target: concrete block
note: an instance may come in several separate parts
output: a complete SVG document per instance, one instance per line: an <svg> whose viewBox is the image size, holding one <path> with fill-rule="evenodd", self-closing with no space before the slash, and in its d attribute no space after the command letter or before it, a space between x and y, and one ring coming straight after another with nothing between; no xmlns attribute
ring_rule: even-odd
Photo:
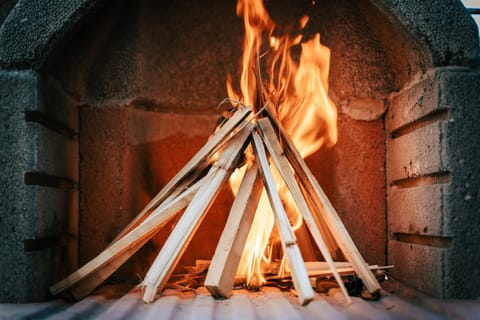
<svg viewBox="0 0 480 320"><path fill-rule="evenodd" d="M444 298L445 294L444 290L446 284L444 276L445 274L445 256L450 249L432 247L409 243L402 242L394 240L390 240L388 244L389 258L387 263L395 265L391 272L393 276L408 285L430 295L440 298Z"/></svg>
<svg viewBox="0 0 480 320"><path fill-rule="evenodd" d="M448 159L448 146L446 138L448 134L449 123L443 121L430 124L415 131L397 138L387 140L387 183L390 184L400 179L413 178L433 173L448 171L450 167Z"/></svg>
<svg viewBox="0 0 480 320"><path fill-rule="evenodd" d="M472 62L478 58L479 52L479 45L478 28L468 12L459 2L441 1L429 2L418 0L405 2L394 0L372 0L372 3L382 11L391 19L396 23L400 23L406 29L427 48L433 66L460 65L468 66Z"/></svg>
<svg viewBox="0 0 480 320"><path fill-rule="evenodd" d="M39 132L46 131L37 125L33 126L25 121L25 110L34 109L39 102L38 97L38 78L35 72L12 72L0 71L0 147L2 151L0 155L0 195L0 257L0 268L1 272L0 277L0 301L11 302L20 302L42 300L48 297L47 288L53 278L61 272L61 266L55 268L51 267L55 259L60 260L65 256L65 250L61 248L29 252L24 251L24 240L35 239L42 235L50 234L57 231L55 223L59 223L63 219L61 211L63 207L74 206L74 202L66 204L67 198L51 190L37 186L27 186L24 182L24 175L37 163L39 140L32 138L38 136ZM43 135L46 140L51 139L47 135ZM49 167L44 163L44 168Z"/></svg>
<svg viewBox="0 0 480 320"><path fill-rule="evenodd" d="M480 223L480 165L478 158L480 151L480 138L478 134L478 119L480 119L480 91L477 86L480 81L480 70L476 69L443 68L437 71L436 79L438 90L438 104L449 109L450 120L427 124L393 140L389 139L387 143L387 180L389 184L396 180L445 170L449 170L448 181L444 184L438 184L432 179L432 185L413 185L400 189L401 185L389 187L388 205L389 209L389 236L393 237L395 232L403 232L415 235L430 235L436 237L451 237L451 248L436 248L392 240L389 241L389 262L403 266L394 274L402 281L429 294L444 298L470 298L480 296L480 289L477 284L480 277L480 271L472 261L480 261L480 235L477 230Z"/></svg>
<svg viewBox="0 0 480 320"><path fill-rule="evenodd" d="M388 226L389 238L392 238L393 234L398 232L403 233L409 233L422 235L441 236L451 236L450 224L449 223L451 209L448 202L448 193L450 188L449 184L436 184L432 185L421 185L409 188L401 188L397 186L393 186L388 189L387 206L388 204Z"/></svg>
<svg viewBox="0 0 480 320"><path fill-rule="evenodd" d="M8 15L14 6L16 2L16 0L5 0L0 3L0 26L2 25L5 19Z"/></svg>
<svg viewBox="0 0 480 320"><path fill-rule="evenodd" d="M61 85L54 80L42 76L40 86L41 86L39 95L40 103L36 106L37 108L30 111L35 111L47 116L67 128L71 129L73 134L74 133L78 134L79 128L78 107L79 103L74 97L67 93L66 93L64 89L59 86Z"/></svg>
<svg viewBox="0 0 480 320"><path fill-rule="evenodd" d="M29 136L26 138L33 143L33 147L31 151L35 153L32 157L26 171L37 172L45 174L68 179L78 183L79 175L78 141L65 136L36 123L29 122L27 125Z"/></svg>
<svg viewBox="0 0 480 320"><path fill-rule="evenodd" d="M0 146L2 151L0 154L0 165L1 173L0 194L5 195L0 198L0 207L2 211L2 219L6 218L19 219L14 228L20 228L20 230L15 230L20 234L31 234L34 229L28 224L29 216L35 214L28 209L31 198L26 200L25 193L25 187L23 181L23 175L29 164L35 156L35 143L27 139L29 129L27 124L24 119L24 113L23 111L26 107L37 103L37 99L36 89L37 79L35 73L25 72L0 72ZM2 229L9 230L10 227L2 224ZM2 236L8 237L10 235L2 233ZM27 218L26 223L23 222Z"/></svg>
<svg viewBox="0 0 480 320"><path fill-rule="evenodd" d="M480 164L479 160L480 150L480 137L478 133L480 114L480 92L479 88L480 78L480 68L468 72L450 71L442 73L440 78L441 102L452 107L451 116L453 120L450 124L448 139L449 161L452 174L452 184L449 194L448 201L451 207L451 218L448 222L451 226L452 232L455 236L455 249L450 256L446 277L450 280L445 292L446 296L463 298L480 296L480 288L477 283L480 278L480 269L472 261L480 261L480 233L478 229L480 222Z"/></svg>
<svg viewBox="0 0 480 320"><path fill-rule="evenodd" d="M6 66L15 67L28 65L39 67L45 60L53 45L57 43L65 33L75 26L77 22L87 14L100 1L88 0L70 0L66 1L50 0L39 2L34 2L27 0L19 0L5 21L0 30L0 64Z"/></svg>
<svg viewBox="0 0 480 320"><path fill-rule="evenodd" d="M63 234L71 233L70 227L72 217L78 214L78 208L77 204L78 190L66 190L54 188L38 186L27 186L27 192L31 194L31 198L33 198L32 208L36 213L35 220L36 230L35 235L32 239L54 237ZM77 235L74 232L72 236Z"/></svg>
<svg viewBox="0 0 480 320"><path fill-rule="evenodd" d="M390 134L395 130L413 122L440 108L439 99L439 88L438 81L436 78L436 72L433 70L425 74L424 78L397 93L390 95L388 99L389 108L385 118L386 127L388 132Z"/></svg>

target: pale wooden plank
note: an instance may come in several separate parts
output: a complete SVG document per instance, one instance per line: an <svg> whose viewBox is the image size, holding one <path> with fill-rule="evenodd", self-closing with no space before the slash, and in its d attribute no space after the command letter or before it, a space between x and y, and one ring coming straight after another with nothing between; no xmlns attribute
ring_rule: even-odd
<svg viewBox="0 0 480 320"><path fill-rule="evenodd" d="M349 305L344 303L343 295L338 288L333 288L328 291L328 295L335 301L338 306L342 307L344 311L354 318L361 319L384 320L391 319L395 319L394 315L391 314L385 310L380 310L374 307L366 301L358 297L352 297L352 301Z"/></svg>
<svg viewBox="0 0 480 320"><path fill-rule="evenodd" d="M313 290L310 283L303 259L298 246L297 242L281 200L275 185L275 182L269 167L268 161L262 140L258 133L253 133L253 143L256 159L259 163L265 186L275 217L275 221L279 232L284 253L286 257L287 263L290 270L295 288L297 290L299 300L302 305L306 304L313 299Z"/></svg>
<svg viewBox="0 0 480 320"><path fill-rule="evenodd" d="M166 320L173 319L178 312L181 300L178 296L174 295L167 296L163 296L153 303L149 304L142 303L136 311L137 312L132 313L128 319L135 320L133 319L144 320ZM141 301L141 296L139 293L138 299Z"/></svg>
<svg viewBox="0 0 480 320"><path fill-rule="evenodd" d="M117 265L107 266L107 264L112 263L116 258L125 259L132 255L140 247L139 243L148 241L152 237L180 210L184 208L192 199L195 190L189 189L168 205L157 212L132 231L106 249L96 257L66 278L58 282L50 287L50 292L55 295L74 286L84 279L90 276L101 269L100 273L105 272L113 272L110 268ZM103 275L95 275L93 276L103 278Z"/></svg>
<svg viewBox="0 0 480 320"><path fill-rule="evenodd" d="M202 185L181 217L156 258L148 272L143 283L145 290L143 300L148 303L154 300L158 290L161 290L172 273L180 258L204 217L214 199L219 192L221 187L228 177L240 158L246 145L247 140L254 126L248 123L229 143L222 151L218 159L210 170L211 173L208 178L208 182Z"/></svg>
<svg viewBox="0 0 480 320"><path fill-rule="evenodd" d="M190 174L198 167L206 162L206 161L227 139L231 133L251 112L251 108L247 107L239 106L231 118L217 131L213 135L206 143L187 163L159 192L131 222L120 233L115 239L115 241L119 239L132 230L148 215L149 211L159 204L175 190L182 180L186 178Z"/></svg>
<svg viewBox="0 0 480 320"><path fill-rule="evenodd" d="M215 318L216 306L214 298L208 292L205 287L201 287L197 289L197 296L194 298L189 319L192 320L198 320L213 319Z"/></svg>
<svg viewBox="0 0 480 320"><path fill-rule="evenodd" d="M372 305L378 308L382 308L395 315L399 318L413 319L432 320L438 320L444 318L414 304L382 290L382 296L379 302Z"/></svg>
<svg viewBox="0 0 480 320"><path fill-rule="evenodd" d="M338 272L325 242L318 228L319 223L316 217L319 215L313 215L292 172L289 162L284 155L282 148L277 138L271 123L268 118L264 118L257 121L257 125L263 138L263 140L269 151L273 161L287 186L314 240L321 252L328 266L344 295L346 301L349 303L352 302L342 280Z"/></svg>
<svg viewBox="0 0 480 320"><path fill-rule="evenodd" d="M108 308L96 316L96 320L111 320L130 319L135 313L143 304L142 300L140 298L140 294L139 289L135 288L128 293L123 296L119 299L115 300Z"/></svg>
<svg viewBox="0 0 480 320"><path fill-rule="evenodd" d="M426 295L393 279L389 279L388 281L384 281L382 285L388 292L394 292L396 296L425 310L428 312L433 313L442 319L464 319L475 318L471 315L480 315L480 299L450 300L442 300L433 298Z"/></svg>
<svg viewBox="0 0 480 320"><path fill-rule="evenodd" d="M240 293L238 294L234 293L229 300L231 304L231 313L229 319L234 320L252 319L252 320L256 319L255 309L253 304L248 295L244 293Z"/></svg>
<svg viewBox="0 0 480 320"><path fill-rule="evenodd" d="M324 269L316 268L311 268L307 263L306 265L307 271L310 278L323 276L323 277L332 275L332 272L328 267ZM337 267L337 272L342 276L355 275L355 270L351 267ZM393 265L385 266L369 265L369 270L384 270L393 268ZM270 276L266 278L270 280L281 279L286 279L290 277L290 273L287 271L284 277L276 276Z"/></svg>
<svg viewBox="0 0 480 320"><path fill-rule="evenodd" d="M64 301L58 300L48 302L30 303L19 304L7 303L0 303L0 319L10 320L21 319L31 319L48 315L51 315L61 311L68 307L68 306Z"/></svg>
<svg viewBox="0 0 480 320"><path fill-rule="evenodd" d="M296 148L293 143L277 121L270 115L270 120L275 124L284 142L284 149L290 162L312 203L317 206L318 212L324 212L322 219L328 226L341 249L347 259L352 265L358 275L362 280L370 293L375 296L379 295L381 287L373 274L368 268L367 264L358 250L335 209Z"/></svg>
<svg viewBox="0 0 480 320"><path fill-rule="evenodd" d="M324 297L318 294L315 294L315 299L305 307L306 314L304 318L309 319L315 319L328 320L332 319L339 320L347 320L352 319L348 314L341 311L341 309L338 309L327 301Z"/></svg>
<svg viewBox="0 0 480 320"><path fill-rule="evenodd" d="M105 296L101 295L94 295L86 298L81 301L74 304L62 311L46 317L43 319L54 320L59 320L74 319L87 318L86 315L91 318L96 316L105 310L109 307L113 300L108 300Z"/></svg>
<svg viewBox="0 0 480 320"><path fill-rule="evenodd" d="M235 277L245 245L255 214L258 203L262 190L262 183L258 168L258 164L249 164L231 208L226 224L217 246L209 268L205 282L205 285L214 297L227 298L230 296Z"/></svg>
<svg viewBox="0 0 480 320"><path fill-rule="evenodd" d="M292 304L278 288L272 287L263 287L262 290L265 294L265 298L264 303L257 307L257 319L272 320L272 319L279 320L285 319L292 320L298 320L303 319L302 313ZM298 305L297 304L298 308L303 308Z"/></svg>

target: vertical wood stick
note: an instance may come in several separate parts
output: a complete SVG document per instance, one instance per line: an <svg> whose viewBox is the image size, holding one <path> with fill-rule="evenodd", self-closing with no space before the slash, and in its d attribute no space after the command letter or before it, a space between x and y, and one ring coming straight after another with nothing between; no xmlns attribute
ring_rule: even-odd
<svg viewBox="0 0 480 320"><path fill-rule="evenodd" d="M228 298L231 294L236 274L245 245L255 214L262 190L262 182L258 170L258 164L252 163L247 169L233 203L224 229L209 267L205 282L205 286L210 292L214 296L218 298Z"/></svg>
<svg viewBox="0 0 480 320"><path fill-rule="evenodd" d="M178 222L147 273L144 282L145 290L143 299L147 304L154 300L158 290L162 290L166 282L171 275L175 267L199 226L210 206L239 159L242 155L247 139L253 128L252 124L247 124L228 144L222 151L217 161L210 169L212 173L208 180L200 189L196 194Z"/></svg>
<svg viewBox="0 0 480 320"><path fill-rule="evenodd" d="M310 210L292 171L289 163L286 157L284 156L282 148L279 142L269 119L268 118L264 118L257 121L257 125L263 138L263 140L268 149L272 159L285 182L300 212L316 243L335 278L347 302L351 303L350 297L338 272L328 249L318 228L318 223Z"/></svg>
<svg viewBox="0 0 480 320"><path fill-rule="evenodd" d="M177 187L179 183L199 166L218 148L221 143L226 141L228 136L251 112L251 108L240 106L234 114L207 142L187 163L159 192L146 206L120 233L115 239L115 241L119 239L136 227L145 217L151 209L158 205Z"/></svg>
<svg viewBox="0 0 480 320"><path fill-rule="evenodd" d="M253 144L256 158L260 165L265 187L275 215L275 219L279 232L285 256L291 273L294 286L298 294L300 304L305 305L313 299L314 294L308 278L308 274L294 234L279 195L277 191L273 177L269 167L268 161L261 137L257 133L253 133Z"/></svg>
<svg viewBox="0 0 480 320"><path fill-rule="evenodd" d="M50 287L50 292L55 295L74 286L83 280L91 276L90 280L93 284L84 284L83 289L79 284L78 297L83 297L88 290L85 288L97 283L102 276L92 276L95 272L100 271L100 273L106 273L116 271L117 265L108 266L118 258L126 260L140 248L140 243L144 243L153 237L168 221L174 217L176 213L185 207L193 197L196 190L192 188L187 190L179 196L167 206L161 209L144 222L122 238L103 251L97 256L79 269L64 279L56 283ZM200 185L204 179L199 182Z"/></svg>
<svg viewBox="0 0 480 320"><path fill-rule="evenodd" d="M355 271L362 280L368 291L373 295L379 295L381 287L354 243L335 209L294 145L288 136L283 130L278 122L269 113L269 118L277 127L284 142L284 149L289 160L292 166L299 178L308 195L319 211L324 208L324 212L323 219L328 226L345 256L351 264Z"/></svg>

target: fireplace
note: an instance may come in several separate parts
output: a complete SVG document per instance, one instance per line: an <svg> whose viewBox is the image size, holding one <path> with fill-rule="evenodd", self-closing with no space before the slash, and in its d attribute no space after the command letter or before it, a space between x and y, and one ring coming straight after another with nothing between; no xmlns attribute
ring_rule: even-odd
<svg viewBox="0 0 480 320"><path fill-rule="evenodd" d="M235 16L235 1L211 1L208 5L186 0L176 3L146 1L119 1L111 5L102 1L53 1L40 5L19 0L0 28L0 87L2 167L0 207L1 255L2 285L0 296L3 301L45 300L49 286L98 254L207 140L219 116L218 104L225 96L225 75L237 72L243 31L241 19ZM327 193L367 263L394 264L393 277L433 296L444 298L479 296L478 269L470 262L479 260L478 212L480 208L479 145L476 133L480 95L476 89L480 76L478 68L478 31L466 10L457 2L401 4L387 0L343 0L339 1L267 2L273 18L288 22L305 14L311 16L306 33L320 32L322 43L331 48L330 95L338 108L339 141L333 149L323 149L305 159ZM233 195L226 188L207 216L179 265L193 265L196 259L210 259L222 230ZM167 230L159 235L113 277L123 280L144 274L167 235ZM304 229L302 252L306 260L317 260L321 254L308 242L309 236ZM14 6L9 1L0 8Z"/></svg>

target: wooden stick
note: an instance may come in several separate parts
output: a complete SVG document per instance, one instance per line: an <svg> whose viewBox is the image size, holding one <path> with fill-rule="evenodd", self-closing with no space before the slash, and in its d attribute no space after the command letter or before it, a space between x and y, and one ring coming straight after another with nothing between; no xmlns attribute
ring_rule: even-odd
<svg viewBox="0 0 480 320"><path fill-rule="evenodd" d="M295 289L297 290L300 304L305 305L313 299L314 295L303 260L295 236L276 188L274 180L269 167L268 161L261 137L257 133L253 133L253 144L256 158L260 165L260 169L263 177L264 183L275 217L276 224L279 231L283 249L292 277Z"/></svg>
<svg viewBox="0 0 480 320"><path fill-rule="evenodd" d="M205 282L205 286L215 298L226 298L230 297L236 274L246 242L255 214L262 191L262 182L258 170L258 165L254 163L248 167L231 208L226 224L219 241L216 250L209 267Z"/></svg>
<svg viewBox="0 0 480 320"><path fill-rule="evenodd" d="M228 144L223 150L217 161L211 168L211 176L208 181L204 184L196 194L173 230L148 272L143 283L145 287L145 291L143 299L147 304L154 300L158 290L162 290L166 282L171 275L175 267L199 226L215 197L220 191L221 187L228 177L242 155L243 151L246 146L247 139L251 133L253 126L249 122Z"/></svg>
<svg viewBox="0 0 480 320"><path fill-rule="evenodd" d="M117 265L107 266L117 259L124 259L124 262L141 247L139 244L144 243L150 239L169 221L174 217L176 213L185 207L189 203L197 189L192 187L179 196L167 206L162 208L129 233L106 249L96 257L64 279L58 282L50 287L50 292L55 295L74 286L84 279L90 277L89 284L85 284L83 288L79 289L77 295L81 298L88 290L84 288L89 288L100 281L97 279L103 278L102 274L112 273L117 269ZM199 187L200 186L207 177L198 182ZM94 276L92 275L100 270L100 275Z"/></svg>
<svg viewBox="0 0 480 320"><path fill-rule="evenodd" d="M311 279L312 277L329 276L333 274L329 268L323 269L311 269L307 267L308 275ZM347 267L338 267L337 270L339 274L343 276L355 274L355 270L351 267L345 266ZM372 265L368 265L369 269L373 271L391 269L395 266L391 265L386 266ZM287 274L287 275L283 277L277 276L268 276L266 280L286 280L292 277Z"/></svg>
<svg viewBox="0 0 480 320"><path fill-rule="evenodd" d="M234 114L207 142L187 163L160 191L147 205L120 233L115 239L114 241L116 241L132 230L143 220L150 210L156 206L166 198L178 185L184 179L202 164L205 164L207 158L211 156L214 151L218 149L219 145L227 140L227 136L251 113L251 108L247 107L239 106Z"/></svg>
<svg viewBox="0 0 480 320"><path fill-rule="evenodd" d="M306 193L310 198L313 204L317 205L318 212L322 212L321 208L325 208L324 212L323 219L328 226L345 256L364 283L368 291L373 295L379 295L381 287L374 275L368 268L367 264L358 250L341 220L338 214L312 173L288 136L284 131L281 126L271 115L270 111L266 109L270 119L276 126L284 142L284 149L288 158L300 181L307 192Z"/></svg>
<svg viewBox="0 0 480 320"><path fill-rule="evenodd" d="M318 224L314 216L311 212L298 184L293 174L289 163L286 157L284 156L282 148L279 142L269 119L268 118L257 120L257 125L273 161L286 184L306 224L323 256L330 268L337 282L343 293L347 303L351 303L350 297L339 274L336 269L329 251L317 226Z"/></svg>

